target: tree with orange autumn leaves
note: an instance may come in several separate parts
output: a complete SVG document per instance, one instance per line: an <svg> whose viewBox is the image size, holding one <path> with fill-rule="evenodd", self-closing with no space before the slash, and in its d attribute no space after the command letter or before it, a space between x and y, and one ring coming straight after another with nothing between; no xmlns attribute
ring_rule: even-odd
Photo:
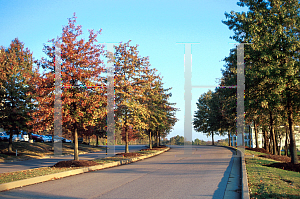
<svg viewBox="0 0 300 199"><path fill-rule="evenodd" d="M103 62L100 58L104 53L103 46L95 44L97 35L100 34L101 30L95 33L91 30L88 42L76 39L82 34L80 26L75 27L76 18L75 13L73 18L69 20L69 24L63 28L62 36L56 39L48 40L54 44L51 46L44 45L44 51L50 59L43 58L35 63L47 71L34 79L33 84L36 85L35 90L31 93L36 93L36 99L38 107L30 114L33 120L27 123L32 126L35 131L49 130L53 132L54 123L55 77L55 43L59 43L61 47L61 79L63 86L61 98L62 102L62 125L64 134L72 134L75 141L74 154L74 159L78 161L78 134L103 132L105 124L107 111L106 109L107 99L106 80L100 75L105 71ZM157 120L153 120L152 123L162 122L161 126L175 125L173 123L165 124L168 120L150 107L148 102L150 97L165 100L158 101L156 107L166 107L174 105L166 102L167 97L157 97L163 94L162 84L158 90L157 81L161 80L155 73L156 69L150 69L148 58L138 56L137 46L130 46L129 42L115 47L114 59L115 73L115 119L117 127L123 131L123 138L126 144L125 152L129 152L128 143L131 139L135 139L141 135L150 128L149 121L150 117L158 117L163 119ZM80 87L80 85L90 85L94 86L95 84L100 87ZM158 127L158 124L153 125Z"/></svg>
<svg viewBox="0 0 300 199"><path fill-rule="evenodd" d="M78 38L82 33L81 26L75 26L76 20L75 12L73 18L70 18L68 25L64 27L61 37L48 41L53 43L53 46L44 45L44 51L49 59L44 58L36 62L38 66L46 70L40 77L35 79L36 88L33 92L37 93L38 108L31 114L33 118L30 124L33 125L35 130L42 130L53 129L54 120L55 80L55 43L59 43L61 52L61 75L62 87L63 85L61 98L62 104L62 122L64 134L72 134L75 142L74 151L74 160L79 160L78 153L78 133L81 133L96 125L96 120L105 117L105 111L106 103L104 83L101 74L104 70L104 64L100 57L104 55L104 46L94 43L98 41L96 38L101 32L101 30L96 32L89 30L89 37L88 41Z"/></svg>

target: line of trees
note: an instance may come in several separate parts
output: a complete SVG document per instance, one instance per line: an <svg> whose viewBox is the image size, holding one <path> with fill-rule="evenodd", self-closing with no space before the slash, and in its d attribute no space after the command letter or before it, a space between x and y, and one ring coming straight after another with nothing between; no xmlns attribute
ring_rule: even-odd
<svg viewBox="0 0 300 199"><path fill-rule="evenodd" d="M184 145L185 141L184 143L184 136L180 136L179 135L172 137L168 140L167 138L163 139L162 142L165 145ZM196 138L195 140L191 142L189 141L188 140L188 144L197 145L209 145L213 144L209 141L199 140L201 139ZM226 140L218 140L217 145L227 146L227 144Z"/></svg>
<svg viewBox="0 0 300 199"><path fill-rule="evenodd" d="M62 130L64 135L74 137L74 159L78 161L78 136L94 134L98 136L106 130L107 104L107 81L105 65L102 59L108 54L104 49L104 45L97 44L97 36L102 32L90 30L88 42L78 37L82 34L81 26L75 25L76 17L74 12L74 17L69 19L68 25L63 27L61 36L47 42L53 45L44 45L43 51L48 57L33 61L32 54L28 49L24 50L24 44L16 38L12 42L9 48L0 47L0 103L0 127L10 134L9 147L9 152L12 152L12 135L21 130L25 130L29 132L39 132L46 131L54 133L55 78L60 78L63 86L61 98L62 104ZM171 88L163 88L162 78L156 75L156 69L150 68L148 57L140 57L136 46L130 46L130 41L115 46L114 59L115 74L114 78L115 86L115 117L116 129L122 132L122 138L126 144L125 153L129 152L128 141L148 135L150 140L154 133L159 144L160 137L165 137L170 131L177 121L175 103L169 103ZM59 44L61 48L61 77L55 77L55 44Z"/></svg>
<svg viewBox="0 0 300 199"><path fill-rule="evenodd" d="M268 0L240 0L238 6L250 8L248 12L235 12L225 13L227 20L222 22L234 31L234 36L230 37L239 43L252 43L249 45L245 45L245 98L244 102L245 106L245 124L254 126L255 136L257 139L258 129L261 128L263 133L264 148L276 155L282 155L277 146L283 132L287 139L286 144L290 146L291 159L292 163L298 164L294 127L300 124L300 64L299 59L300 39L299 31L300 25L299 4L298 0L293 0L289 1L281 0L274 1ZM197 105L197 109L193 123L195 130L201 132L213 135L217 133L223 135L228 134L229 141L236 130L236 90L232 89L216 88L214 92L210 91L200 96ZM220 80L220 85L228 86L237 85L237 50L232 48L228 57L223 60L226 62L222 71L222 77ZM285 126L285 132L280 131L280 126Z"/></svg>

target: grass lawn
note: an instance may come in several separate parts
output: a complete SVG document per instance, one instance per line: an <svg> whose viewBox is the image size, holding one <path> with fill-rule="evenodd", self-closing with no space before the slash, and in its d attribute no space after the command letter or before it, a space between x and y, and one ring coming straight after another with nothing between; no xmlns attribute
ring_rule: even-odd
<svg viewBox="0 0 300 199"><path fill-rule="evenodd" d="M4 162L6 160L19 160L38 159L48 155L53 155L53 149L52 151L53 143L46 143L36 142L32 143L26 142L15 142L13 143L13 147L14 153L17 149L18 156L12 155L5 155L8 151L8 142L0 142L0 162ZM90 152L95 152L99 151L104 150L104 147L99 147L88 145L83 144L79 144L79 152L80 154ZM74 144L72 143L62 143L63 149L62 153L63 155L74 154Z"/></svg>
<svg viewBox="0 0 300 199"><path fill-rule="evenodd" d="M281 155L285 155L285 151L281 151ZM300 156L300 151L297 151L297 155ZM290 151L288 149L288 155L290 158Z"/></svg>
<svg viewBox="0 0 300 199"><path fill-rule="evenodd" d="M5 183L21 180L35 177L47 175L51 174L58 173L65 171L77 169L73 167L69 168L60 168L42 167L44 168L40 168L34 169L26 170L14 172L4 173L0 173L0 184Z"/></svg>
<svg viewBox="0 0 300 199"><path fill-rule="evenodd" d="M101 164L113 162L123 160L129 159L131 158L123 157L107 157L105 158L92 160L94 161ZM159 151L157 150L149 150L147 151L137 151L133 153L139 153L143 155L146 155L154 153Z"/></svg>
<svg viewBox="0 0 300 199"><path fill-rule="evenodd" d="M255 156L254 158L246 158L246 166L248 178L248 183L250 195L250 198L255 198L259 199L266 198L296 198L300 199L300 173L298 172L288 171L276 168L268 167L262 165L266 164L270 164L278 161L272 160ZM246 154L262 155L262 153L254 152L255 151L246 150L245 153Z"/></svg>

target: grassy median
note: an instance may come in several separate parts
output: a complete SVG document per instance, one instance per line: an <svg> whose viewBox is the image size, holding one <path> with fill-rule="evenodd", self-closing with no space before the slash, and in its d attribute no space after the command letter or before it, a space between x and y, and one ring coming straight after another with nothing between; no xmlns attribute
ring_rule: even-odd
<svg viewBox="0 0 300 199"><path fill-rule="evenodd" d="M48 167L44 167L42 168L32 169L14 172L4 173L0 173L0 184L16 181L41 176L57 173L75 169L77 168L56 168Z"/></svg>
<svg viewBox="0 0 300 199"><path fill-rule="evenodd" d="M51 174L58 173L70 170L78 169L79 167L58 168L56 168L58 167L44 167L42 168L32 169L14 172L4 173L0 173L0 184L26 179L35 177L48 175ZM122 157L108 157L100 159L98 159L92 160L99 164L103 164L108 163L115 162L117 161L131 159L128 157L124 157L120 156ZM155 153L159 151L160 150L150 150L146 151L138 151L133 153L138 153L142 155L145 155Z"/></svg>
<svg viewBox="0 0 300 199"><path fill-rule="evenodd" d="M14 154L7 154L8 150L8 142L0 142L0 162L8 161L36 159L39 159L44 157L53 155L53 143L46 143L36 142L32 143L26 142L14 142L13 145ZM96 152L104 150L104 147L98 147L90 145L83 144L79 144L79 154L91 152ZM65 155L73 155L74 153L74 144L72 143L62 143L62 150L63 148L62 154ZM15 153L17 149L17 155L16 157Z"/></svg>
<svg viewBox="0 0 300 199"><path fill-rule="evenodd" d="M288 171L276 168L265 166L273 163L278 161L260 157L256 157L259 155L266 155L262 153L246 150L245 153L247 155L251 155L249 154L256 155L252 158L246 158L246 166L248 178L248 183L250 195L250 198L255 198L259 199L268 198L282 198L300 199L300 173L298 172Z"/></svg>

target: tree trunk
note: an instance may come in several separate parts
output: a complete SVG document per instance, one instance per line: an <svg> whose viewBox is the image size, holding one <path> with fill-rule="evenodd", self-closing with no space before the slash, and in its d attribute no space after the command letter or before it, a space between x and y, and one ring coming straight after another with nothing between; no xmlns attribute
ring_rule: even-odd
<svg viewBox="0 0 300 199"><path fill-rule="evenodd" d="M214 145L214 132L212 132L212 145Z"/></svg>
<svg viewBox="0 0 300 199"><path fill-rule="evenodd" d="M99 137L100 136L96 135L96 146L98 146L98 145L99 141L98 143L99 139Z"/></svg>
<svg viewBox="0 0 300 199"><path fill-rule="evenodd" d="M277 154L275 155L279 155L278 144L278 135L277 130L274 129L275 139L276 150Z"/></svg>
<svg viewBox="0 0 300 199"><path fill-rule="evenodd" d="M272 137L269 138L271 138L270 141L270 153L274 154L273 143Z"/></svg>
<svg viewBox="0 0 300 199"><path fill-rule="evenodd" d="M264 142L264 149L269 152L269 148L268 145L269 147L268 137L266 129L263 130Z"/></svg>
<svg viewBox="0 0 300 199"><path fill-rule="evenodd" d="M254 120L254 126L255 136L255 140L256 148L259 148L258 143L258 135L256 122Z"/></svg>
<svg viewBox="0 0 300 199"><path fill-rule="evenodd" d="M274 124L272 116L272 112L270 110L270 133L272 141L273 149L273 154L276 155L277 153L276 139L274 131Z"/></svg>
<svg viewBox="0 0 300 199"><path fill-rule="evenodd" d="M12 140L13 134L14 133L10 132L9 141L8 149L8 153L13 153L13 147Z"/></svg>
<svg viewBox="0 0 300 199"><path fill-rule="evenodd" d="M159 132L159 147L161 144L161 134Z"/></svg>
<svg viewBox="0 0 300 199"><path fill-rule="evenodd" d="M152 149L152 143L151 130L149 130L149 149Z"/></svg>
<svg viewBox="0 0 300 199"><path fill-rule="evenodd" d="M285 156L288 156L288 139L289 135L288 131L288 127L286 124L285 129L286 129L286 133L285 146Z"/></svg>
<svg viewBox="0 0 300 199"><path fill-rule="evenodd" d="M156 147L159 147L159 132L157 130L156 139Z"/></svg>
<svg viewBox="0 0 300 199"><path fill-rule="evenodd" d="M128 134L127 127L125 127L125 153L129 153L129 147Z"/></svg>
<svg viewBox="0 0 300 199"><path fill-rule="evenodd" d="M54 132L52 132L52 141L53 145L52 149L54 150ZM30 133L30 135L31 135L31 134ZM32 139L32 138L31 137L31 139Z"/></svg>
<svg viewBox="0 0 300 199"><path fill-rule="evenodd" d="M263 127L262 131L263 135L262 136L262 141L263 139L262 146L265 150L266 148L266 141L265 130Z"/></svg>
<svg viewBox="0 0 300 199"><path fill-rule="evenodd" d="M289 128L290 136L290 146L291 162L294 164L298 164L298 160L296 146L295 139L293 119L293 108L291 104L289 93L288 91L287 97L287 101L288 117Z"/></svg>
<svg viewBox="0 0 300 199"><path fill-rule="evenodd" d="M281 144L282 138L280 135L279 142L278 152L279 150L278 155L282 156L281 155L282 145Z"/></svg>
<svg viewBox="0 0 300 199"><path fill-rule="evenodd" d="M229 146L233 146L231 144L231 139L230 132L228 132L228 136L229 144L228 142Z"/></svg>
<svg viewBox="0 0 300 199"><path fill-rule="evenodd" d="M269 152L273 151L271 149L271 139L270 138L271 136L269 134L268 139L268 152Z"/></svg>
<svg viewBox="0 0 300 199"><path fill-rule="evenodd" d="M264 136L262 136L261 140L262 146L262 148L264 148L264 144L263 146L264 140Z"/></svg>
<svg viewBox="0 0 300 199"><path fill-rule="evenodd" d="M74 136L75 141L74 144L74 160L79 160L78 149L78 140L77 127L75 127Z"/></svg>
<svg viewBox="0 0 300 199"><path fill-rule="evenodd" d="M249 131L249 144L250 146L248 147L252 148L252 140L253 142L252 137L252 129L250 126Z"/></svg>

